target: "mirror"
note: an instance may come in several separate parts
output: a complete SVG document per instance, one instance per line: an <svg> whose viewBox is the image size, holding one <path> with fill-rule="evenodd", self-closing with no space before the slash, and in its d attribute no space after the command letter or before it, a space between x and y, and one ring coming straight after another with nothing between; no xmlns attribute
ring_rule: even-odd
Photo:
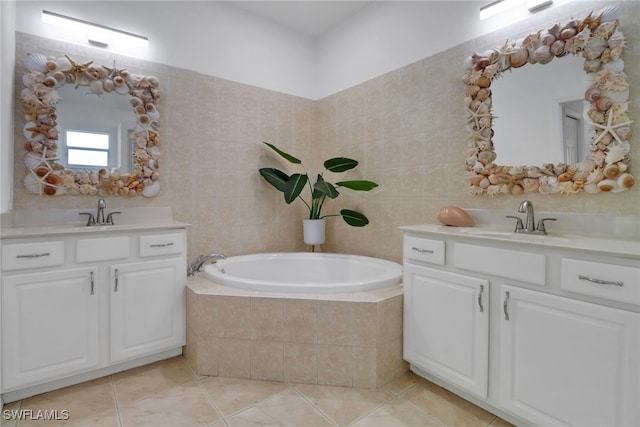
<svg viewBox="0 0 640 427"><path fill-rule="evenodd" d="M156 104L160 96L159 83L157 77L138 75L114 66L97 65L90 61L77 61L66 55L62 58L55 58L36 53L27 55L21 97L26 122L23 128L25 139L25 164L28 170L23 182L29 193L44 195L61 195L66 194L132 196L154 197L160 190L158 159L160 155L159 113Z"/></svg>
<svg viewBox="0 0 640 427"><path fill-rule="evenodd" d="M629 170L629 158L631 131L629 109L629 85L626 80L623 61L624 37L618 26L619 9L609 6L597 13L592 13L581 19L530 34L522 39L467 58L464 78L469 148L465 154L465 163L472 193L477 195L520 194L527 192L539 192L545 194L570 194L584 191L590 193L626 191L634 185L634 179ZM536 85L532 78L539 79L538 73L544 68L550 68L553 74L545 79L564 79L558 74L567 72L555 67L556 63L578 58L581 65L579 71L570 71L572 80L583 84L578 101L573 94L559 89L543 101L534 101L532 91L521 95L518 88L533 87L540 92L549 85ZM505 113L497 114L499 102L506 97L510 103L508 109L516 111L527 120L518 125ZM497 80L507 80L524 71L534 73L505 91ZM509 157L509 151L523 151L522 147L512 150L513 145L524 139L533 151L523 157ZM557 134L555 138L539 133L540 129ZM579 141L580 134L587 135L587 142ZM544 146L546 140L555 141L553 146ZM542 114L537 117L531 112L532 108ZM535 135L533 140L523 138L528 134ZM513 100L520 100L521 104L512 104ZM499 133L507 137L501 142ZM501 119L506 128L499 128ZM579 104L585 105L584 114Z"/></svg>

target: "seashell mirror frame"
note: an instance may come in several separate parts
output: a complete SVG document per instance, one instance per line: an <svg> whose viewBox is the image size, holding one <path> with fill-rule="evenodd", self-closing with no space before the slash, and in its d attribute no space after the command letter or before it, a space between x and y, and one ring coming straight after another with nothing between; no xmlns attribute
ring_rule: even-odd
<svg viewBox="0 0 640 427"><path fill-rule="evenodd" d="M75 61L67 55L59 59L36 53L27 55L23 77L24 88L21 92L20 97L26 122L22 130L26 139L24 163L28 171L23 181L28 193L52 196L68 194L75 195L155 196L160 191L158 159L160 155L159 113L156 104L160 96L160 81L155 77L131 73L124 69L118 69L114 63L112 67L95 65L93 61L84 62ZM130 133L133 145L133 172L126 174L113 170L69 170L58 162L57 145L58 135L56 105L61 99L55 90L67 84L87 88L97 95L110 94L117 96L129 95L132 111L137 123Z"/></svg>
<svg viewBox="0 0 640 427"><path fill-rule="evenodd" d="M527 192L538 192L544 194L571 194L584 191L590 194L626 191L634 185L634 179L629 170L630 161L629 157L631 133L629 109L629 85L626 79L622 57L625 41L619 26L617 6L609 6L597 13L592 12L582 19L529 34L523 39L480 54L475 54L466 59L467 67L463 78L466 88L464 103L467 114L468 142L469 148L465 154L465 164L471 193L475 195L520 194ZM590 109L584 114L590 125L590 157L574 165L548 163L541 166L501 166L493 163L496 157L493 144L491 83L504 72L529 64L544 64L568 54L583 55L584 67L590 85L584 95Z"/></svg>

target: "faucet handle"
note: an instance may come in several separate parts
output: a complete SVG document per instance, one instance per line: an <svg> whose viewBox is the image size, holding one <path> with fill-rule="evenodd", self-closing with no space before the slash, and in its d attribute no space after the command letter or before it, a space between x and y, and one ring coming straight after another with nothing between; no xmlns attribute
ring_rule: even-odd
<svg viewBox="0 0 640 427"><path fill-rule="evenodd" d="M519 232L517 231L520 230L524 229L523 223L521 218L520 217L508 215L506 218L512 218L517 220L515 230L515 232Z"/></svg>
<svg viewBox="0 0 640 427"><path fill-rule="evenodd" d="M115 212L111 212L107 215L106 222L112 224L110 225L114 225L113 216L115 214L121 214L121 212L119 211L113 211Z"/></svg>
<svg viewBox="0 0 640 427"><path fill-rule="evenodd" d="M537 227L537 231L542 234L546 234L546 230L544 225L544 221L555 221L558 219L554 218L543 218L539 220Z"/></svg>
<svg viewBox="0 0 640 427"><path fill-rule="evenodd" d="M86 215L88 216L88 220L86 225L89 226L95 225L95 219L93 214L91 213L86 212L82 212L78 214L81 215Z"/></svg>

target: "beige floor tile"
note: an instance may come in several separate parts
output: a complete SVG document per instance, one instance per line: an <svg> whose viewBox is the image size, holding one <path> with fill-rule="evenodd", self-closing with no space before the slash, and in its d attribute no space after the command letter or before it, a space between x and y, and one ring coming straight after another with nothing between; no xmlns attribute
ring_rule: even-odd
<svg viewBox="0 0 640 427"><path fill-rule="evenodd" d="M295 386L304 396L324 413L340 426L344 426L349 424L366 414L393 397L392 393L386 390L363 389L331 386L300 384Z"/></svg>
<svg viewBox="0 0 640 427"><path fill-rule="evenodd" d="M150 426L159 427L177 427L181 426L190 427L206 426L221 419L220 415L210 403L201 387L195 382L179 385L148 398L120 407L120 416L122 427Z"/></svg>
<svg viewBox="0 0 640 427"><path fill-rule="evenodd" d="M378 427L382 426L387 427L443 427L438 421L403 398L397 398L392 401L377 409L357 422L352 425L355 427Z"/></svg>
<svg viewBox="0 0 640 427"><path fill-rule="evenodd" d="M301 426L309 427L314 426L332 426L333 424L303 398L296 393L293 389L289 389L260 403L253 407L241 412L226 420L230 427L245 427L270 425L298 427Z"/></svg>
<svg viewBox="0 0 640 427"><path fill-rule="evenodd" d="M57 418L65 418L65 410L68 414L68 419L46 421L39 419L34 420L30 419L19 420L17 426L22 427L34 425L43 425L52 426L77 421L93 414L99 413L115 407L111 382L109 377L105 377L42 394L23 400L21 410L32 410L32 417L36 417L37 411L57 411Z"/></svg>
<svg viewBox="0 0 640 427"><path fill-rule="evenodd" d="M70 425L74 427L119 427L120 423L116 409L114 408L108 410L100 413L93 414L87 417L72 423Z"/></svg>
<svg viewBox="0 0 640 427"><path fill-rule="evenodd" d="M405 398L444 424L449 426L464 427L486 427L493 420L495 416L446 390L434 384L427 381L420 381L418 384L400 396Z"/></svg>
<svg viewBox="0 0 640 427"><path fill-rule="evenodd" d="M488 426L491 427L513 427L513 424L510 423L500 418L496 417L496 419Z"/></svg>
<svg viewBox="0 0 640 427"><path fill-rule="evenodd" d="M421 377L412 372L409 371L404 374L396 378L385 385L385 389L386 388L395 394L399 394L404 392L416 384L422 381Z"/></svg>
<svg viewBox="0 0 640 427"><path fill-rule="evenodd" d="M225 418L286 390L291 387L285 383L265 381L228 378L212 378L201 380L202 385L216 406Z"/></svg>
<svg viewBox="0 0 640 427"><path fill-rule="evenodd" d="M17 401L5 404L2 409L3 411L3 415L0 419L0 427L15 427L17 423L17 419L10 415L5 417L4 411L17 411L21 408L22 401ZM11 412L8 413L11 414Z"/></svg>
<svg viewBox="0 0 640 427"><path fill-rule="evenodd" d="M122 405L151 396L156 393L161 392L177 385L189 382L195 379L191 371L185 361L182 357L176 357L116 374L113 376L118 404Z"/></svg>

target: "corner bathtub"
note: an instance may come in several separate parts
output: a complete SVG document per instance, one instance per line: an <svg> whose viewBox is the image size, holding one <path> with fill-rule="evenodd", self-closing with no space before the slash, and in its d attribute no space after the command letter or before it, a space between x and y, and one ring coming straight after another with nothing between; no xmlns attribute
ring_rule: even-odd
<svg viewBox="0 0 640 427"><path fill-rule="evenodd" d="M204 271L206 277L219 284L248 290L283 293L305 293L309 294L350 293L379 289L400 284L402 279L402 266L394 262L376 258L356 255L323 253L266 253L230 257L205 266Z"/></svg>

